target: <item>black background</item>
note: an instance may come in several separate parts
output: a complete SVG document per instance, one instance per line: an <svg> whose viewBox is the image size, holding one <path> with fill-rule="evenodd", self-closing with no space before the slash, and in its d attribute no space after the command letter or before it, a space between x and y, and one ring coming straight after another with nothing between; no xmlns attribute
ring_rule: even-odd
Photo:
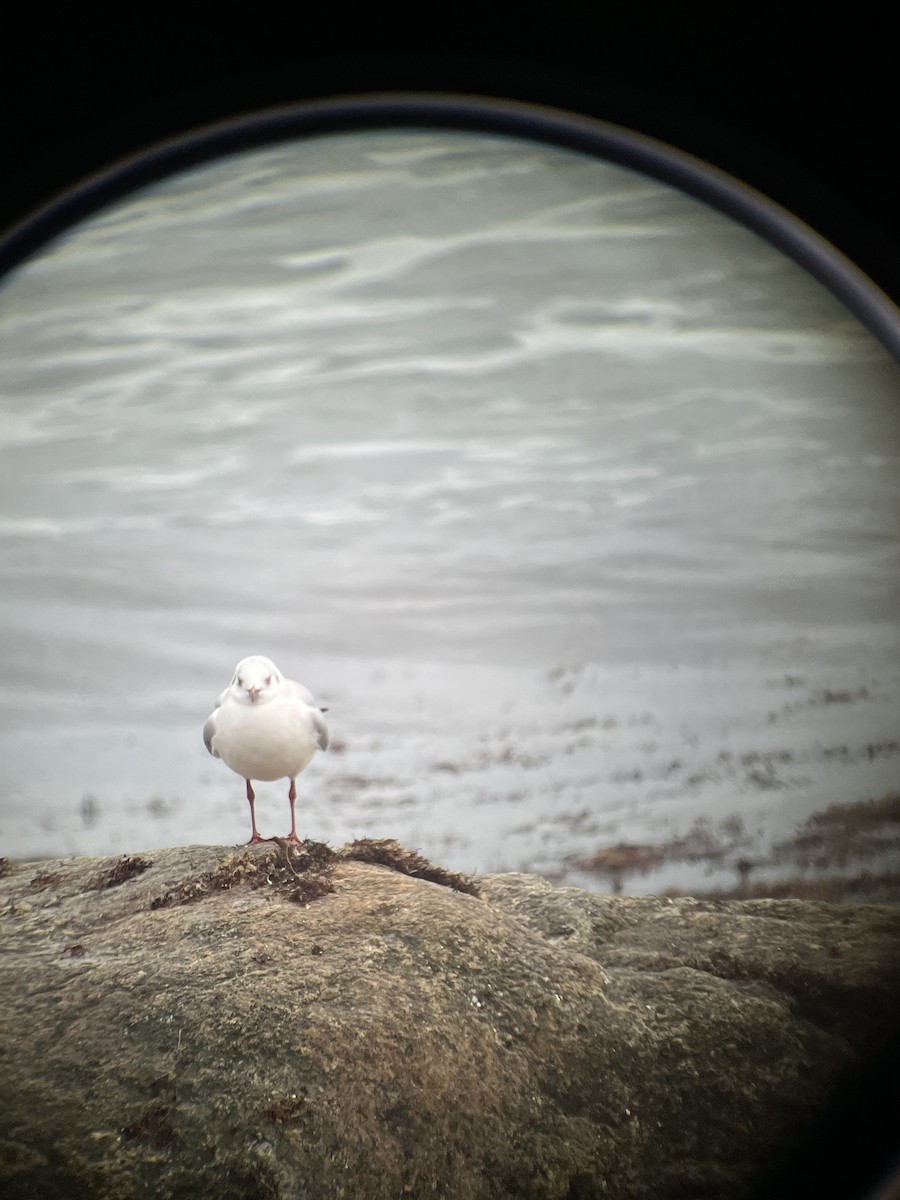
<svg viewBox="0 0 900 1200"><path fill-rule="evenodd" d="M344 94L392 91L436 91L505 97L569 109L646 133L728 171L798 215L850 258L896 302L900 303L899 71L890 60L894 39L886 6L877 17L867 8L805 17L702 5L561 5L524 14L513 9L421 9L405 20L394 9L358 17L350 9L328 14L297 9L291 20L263 9L189 19L148 13L114 20L86 11L68 24L37 15L7 41L0 96L3 183L0 189L0 229L7 230L66 188L143 148L204 125L267 107Z"/></svg>

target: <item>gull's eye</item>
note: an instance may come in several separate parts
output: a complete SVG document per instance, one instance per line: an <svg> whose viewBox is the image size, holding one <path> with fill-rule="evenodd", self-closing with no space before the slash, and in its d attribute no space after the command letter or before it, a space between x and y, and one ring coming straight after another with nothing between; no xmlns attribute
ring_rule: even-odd
<svg viewBox="0 0 900 1200"><path fill-rule="evenodd" d="M235 677L235 681L238 687L243 687L243 681L240 677Z"/></svg>
<svg viewBox="0 0 900 1200"><path fill-rule="evenodd" d="M265 686L270 686L272 682L272 677L271 675L265 678Z"/></svg>

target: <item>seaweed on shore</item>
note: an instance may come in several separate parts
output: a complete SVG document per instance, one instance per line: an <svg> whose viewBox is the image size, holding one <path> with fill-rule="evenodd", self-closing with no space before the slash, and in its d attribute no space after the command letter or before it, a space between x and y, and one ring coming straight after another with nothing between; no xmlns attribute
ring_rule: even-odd
<svg viewBox="0 0 900 1200"><path fill-rule="evenodd" d="M261 854L248 849L227 856L214 868L179 884L151 902L152 910L198 901L217 891L225 891L243 883L253 889L273 887L285 892L291 901L304 905L336 890L329 878L339 855L324 843L307 841L295 847L283 839L274 839L274 847Z"/></svg>
<svg viewBox="0 0 900 1200"><path fill-rule="evenodd" d="M364 838L355 840L342 849L341 855L347 859L384 866L408 876L445 886L465 894L477 896L480 892L475 884L464 876L434 865L416 852L407 850L394 839L380 839Z"/></svg>
<svg viewBox="0 0 900 1200"><path fill-rule="evenodd" d="M691 895L714 899L783 898L834 900L863 899L880 903L900 901L900 873L896 869L896 828L900 818L900 793L895 792L856 802L836 803L809 816L790 836L761 850L756 839L747 834L740 817L729 817L714 826L700 817L687 833L659 843L603 845L590 855L570 856L566 863L575 870L606 876L615 894L622 894L626 877L635 874L648 874L671 862L705 863L720 868L731 866L737 877L734 885L704 888L678 886L664 889L661 895ZM762 872L775 872L784 873L782 879L760 878Z"/></svg>
<svg viewBox="0 0 900 1200"><path fill-rule="evenodd" d="M122 855L112 866L102 869L89 879L81 891L103 890L114 887L129 881L142 873L152 865L150 860L137 856Z"/></svg>
<svg viewBox="0 0 900 1200"><path fill-rule="evenodd" d="M282 838L276 838L262 851L249 847L228 855L211 869L179 883L151 901L150 907L154 910L198 901L214 893L242 885L254 890L266 887L274 888L286 894L291 901L304 905L336 891L331 877L337 864L343 861L356 861L381 865L411 877L435 883L469 895L479 895L475 884L463 876L434 865L418 853L406 850L393 839L359 839L336 851L324 843L307 840L295 845Z"/></svg>

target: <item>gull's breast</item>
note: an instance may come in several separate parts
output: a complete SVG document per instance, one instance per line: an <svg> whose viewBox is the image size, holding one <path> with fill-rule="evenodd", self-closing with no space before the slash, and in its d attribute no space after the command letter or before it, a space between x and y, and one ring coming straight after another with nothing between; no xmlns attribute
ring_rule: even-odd
<svg viewBox="0 0 900 1200"><path fill-rule="evenodd" d="M244 778L265 781L296 777L308 764L317 750L316 731L309 708L292 698L275 698L268 703L247 705L238 703L223 704L216 714L215 748L225 763Z"/></svg>

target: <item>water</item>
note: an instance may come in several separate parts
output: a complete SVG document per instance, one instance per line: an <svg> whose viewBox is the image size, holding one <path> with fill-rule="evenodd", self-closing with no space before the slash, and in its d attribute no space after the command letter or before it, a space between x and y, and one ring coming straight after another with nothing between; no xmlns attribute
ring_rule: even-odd
<svg viewBox="0 0 900 1200"><path fill-rule="evenodd" d="M199 733L239 657L264 652L327 703L336 752L318 757L300 781L300 832L337 843L355 835L393 836L457 870L529 869L603 888L573 862L617 841L661 842L704 826L760 853L828 804L872 800L898 788L900 426L897 366L829 294L753 235L670 188L571 152L478 134L393 130L283 144L182 174L83 224L10 279L0 295L0 479L2 784L0 852L14 857L138 851L170 843L244 841L250 830L241 780L206 755ZM711 871L733 875L733 855L722 864L677 861L629 879L629 890L708 885ZM286 785L259 786L262 832L287 832ZM878 864L900 862L888 839Z"/></svg>

